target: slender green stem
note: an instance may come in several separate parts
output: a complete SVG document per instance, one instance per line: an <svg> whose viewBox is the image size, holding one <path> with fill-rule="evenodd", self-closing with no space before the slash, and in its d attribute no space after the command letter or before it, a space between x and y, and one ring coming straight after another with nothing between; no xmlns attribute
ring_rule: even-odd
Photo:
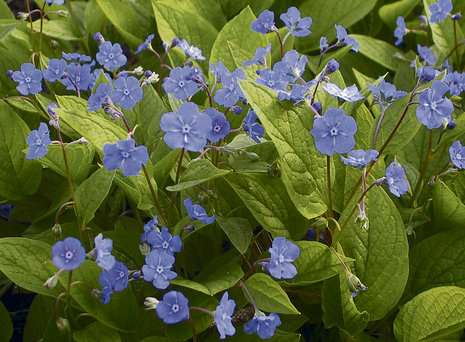
<svg viewBox="0 0 465 342"><path fill-rule="evenodd" d="M36 48L34 37L33 23L32 16L29 14L30 27L31 33L31 40L33 48L34 53L35 52L37 51ZM28 13L32 12L31 11L30 3L29 0L26 0L27 9Z"/></svg>
<svg viewBox="0 0 465 342"><path fill-rule="evenodd" d="M329 217L333 217L332 196L331 176L331 161L330 156L327 156L327 168L326 166L327 171L327 175L328 193L328 203Z"/></svg>
<svg viewBox="0 0 465 342"><path fill-rule="evenodd" d="M438 160L436 164L432 173L433 176L432 179L436 176L436 173L447 148L447 145L444 145L442 149ZM446 165L447 165L450 163L448 162ZM438 173L438 174L442 172L442 171Z"/></svg>
<svg viewBox="0 0 465 342"><path fill-rule="evenodd" d="M337 257L344 268L347 274L351 273L350 271L340 256L334 248L334 247L331 246L330 248L331 250Z"/></svg>
<svg viewBox="0 0 465 342"><path fill-rule="evenodd" d="M451 20L453 21L454 39L455 47L458 47L457 30L457 20ZM459 69L460 63L460 56L458 52L458 48L455 48L456 57L457 61L457 69Z"/></svg>
<svg viewBox="0 0 465 342"><path fill-rule="evenodd" d="M42 41L43 33L43 24L44 16L44 11L46 3L44 1L44 4L41 10L40 11L40 32L39 39L38 52L42 51L41 50Z"/></svg>
<svg viewBox="0 0 465 342"><path fill-rule="evenodd" d="M168 222L165 217L162 210L157 198L157 196L154 189L148 173L145 165L142 165L142 168L146 179L155 205L160 216L160 217L165 224L168 224Z"/></svg>
<svg viewBox="0 0 465 342"><path fill-rule="evenodd" d="M429 129L429 138L427 152L424 163L415 187L411 198L409 202L409 207L412 206L415 201L417 193L419 190L421 186L421 184L426 172L432 157L431 149L432 145L433 135L433 131Z"/></svg>
<svg viewBox="0 0 465 342"><path fill-rule="evenodd" d="M170 204L168 219L168 227L171 228L172 219L173 217L174 203L176 199L177 194L177 190L172 193ZM178 184L179 180L182 163L185 152L185 149L183 148L179 159L177 168L175 181L175 185Z"/></svg>

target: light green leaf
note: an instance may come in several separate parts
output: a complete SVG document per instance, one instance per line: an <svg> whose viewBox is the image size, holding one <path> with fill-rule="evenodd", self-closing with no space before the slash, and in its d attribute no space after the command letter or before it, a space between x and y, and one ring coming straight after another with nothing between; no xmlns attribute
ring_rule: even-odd
<svg viewBox="0 0 465 342"><path fill-rule="evenodd" d="M221 3L215 0L181 0L180 5L185 9L201 17L211 24L219 31L224 27L227 22L227 20L223 13L221 6Z"/></svg>
<svg viewBox="0 0 465 342"><path fill-rule="evenodd" d="M434 220L435 224L445 229L460 226L465 226L465 206L457 196L440 180L435 185L433 196L433 204Z"/></svg>
<svg viewBox="0 0 465 342"><path fill-rule="evenodd" d="M1 301L0 302L0 341L3 342L8 342L12 336L13 332L13 326L11 318L9 313Z"/></svg>
<svg viewBox="0 0 465 342"><path fill-rule="evenodd" d="M250 244L253 234L253 230L248 220L244 218L238 217L228 217L224 218L216 215L216 221L228 237L233 245L243 254L246 252Z"/></svg>
<svg viewBox="0 0 465 342"><path fill-rule="evenodd" d="M392 28L396 28L396 21L398 16L402 16L405 18L418 4L422 0L401 0L395 2L386 4L382 6L379 10L379 15L383 22L390 26Z"/></svg>
<svg viewBox="0 0 465 342"><path fill-rule="evenodd" d="M92 323L88 325L82 330L78 330L73 332L73 337L76 342L91 342L95 341L104 342L120 342L121 338L117 330L115 330L97 321Z"/></svg>
<svg viewBox="0 0 465 342"><path fill-rule="evenodd" d="M231 68L234 70L239 67L245 72L246 80L253 81L257 78L257 70L263 67L256 64L249 67L242 66L242 62L252 59L254 56L254 51L241 49L241 46L227 39L227 42L232 59L235 64L235 66ZM266 63L269 63L268 59Z"/></svg>
<svg viewBox="0 0 465 342"><path fill-rule="evenodd" d="M299 106L295 106L288 101L279 103L276 93L269 89L243 80L240 84L248 101L256 113L268 134L274 142L280 158L282 177L283 182L294 204L304 217L310 219L322 214L326 209L327 194L326 177L326 159L316 150L313 137L309 133L312 127L314 114L309 109Z"/></svg>
<svg viewBox="0 0 465 342"><path fill-rule="evenodd" d="M465 289L453 286L445 286L428 290L418 295L402 307L394 322L394 332L398 341L403 342L426 341L437 341L451 333L465 329Z"/></svg>
<svg viewBox="0 0 465 342"><path fill-rule="evenodd" d="M308 228L307 221L297 210L291 201L288 195L281 179L261 174L238 174L232 173L226 180L236 192L263 228L269 232L274 236L280 236L291 237L294 239L300 239L306 232Z"/></svg>
<svg viewBox="0 0 465 342"><path fill-rule="evenodd" d="M263 273L256 273L246 280L245 284L256 304L259 309L268 312L272 312L284 314L300 314L300 313L291 302L285 291L278 285L278 283L269 276Z"/></svg>
<svg viewBox="0 0 465 342"><path fill-rule="evenodd" d="M14 15L8 6L6 2L1 2L0 7L0 19L15 19ZM0 35L0 40L1 38L1 33Z"/></svg>
<svg viewBox="0 0 465 342"><path fill-rule="evenodd" d="M37 189L40 183L41 177L41 169L40 164L35 161L26 159L23 150L28 147L26 140L29 130L26 124L10 106L2 101L0 101L0 194L0 198L6 198L10 200L19 200L27 195L34 193Z"/></svg>
<svg viewBox="0 0 465 342"><path fill-rule="evenodd" d="M369 36L363 35L353 34L351 36L360 42L359 53L378 63L392 71L396 71L399 63L398 59L393 56L397 53L400 53L401 51L392 45L382 40L376 39Z"/></svg>
<svg viewBox="0 0 465 342"><path fill-rule="evenodd" d="M344 254L355 259L355 274L368 289L359 293L355 299L358 310L368 311L371 320L377 320L382 318L396 305L402 294L408 277L408 247L405 229L402 219L396 207L384 190L374 186L366 196L366 213L369 220L369 230L364 230L359 224L354 222L357 212L351 217L347 217L354 205L355 199L348 204L339 221L342 225L348 220L347 225L340 238L340 242L344 250Z"/></svg>
<svg viewBox="0 0 465 342"><path fill-rule="evenodd" d="M59 39L67 41L79 41L81 38L75 30L75 27L70 16L64 19L44 20L43 23L43 34L51 38L55 39ZM36 20L33 26L34 30L38 35L40 32L40 20Z"/></svg>

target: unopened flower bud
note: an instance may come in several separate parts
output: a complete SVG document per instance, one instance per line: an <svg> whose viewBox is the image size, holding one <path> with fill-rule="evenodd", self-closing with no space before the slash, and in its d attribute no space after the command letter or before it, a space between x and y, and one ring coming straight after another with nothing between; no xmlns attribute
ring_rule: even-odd
<svg viewBox="0 0 465 342"><path fill-rule="evenodd" d="M54 110L54 109L59 108L57 104L53 102L52 102L48 104L46 108L48 113L52 119L58 119L58 117Z"/></svg>
<svg viewBox="0 0 465 342"><path fill-rule="evenodd" d="M67 17L68 15L68 11L63 10L59 10L58 12L57 10L57 14L61 17Z"/></svg>
<svg viewBox="0 0 465 342"><path fill-rule="evenodd" d="M461 17L461 13L457 13L451 16L452 20L460 20L462 16Z"/></svg>
<svg viewBox="0 0 465 342"><path fill-rule="evenodd" d="M6 75L9 77L13 76L14 73L13 70L10 69L6 71Z"/></svg>
<svg viewBox="0 0 465 342"><path fill-rule="evenodd" d="M180 42L180 39L178 37L174 37L171 43L171 48L173 48L177 46Z"/></svg>
<svg viewBox="0 0 465 342"><path fill-rule="evenodd" d="M133 273L133 278L135 279L139 279L141 274L140 275L140 271L137 271Z"/></svg>
<svg viewBox="0 0 465 342"><path fill-rule="evenodd" d="M58 273L47 279L47 281L42 285L45 287L49 289L51 289L55 287L57 285L59 276L61 273L62 272L58 272Z"/></svg>
<svg viewBox="0 0 465 342"><path fill-rule="evenodd" d="M63 318L59 317L61 318L58 318L56 324L60 334L64 334L63 335L71 332L71 330L69 322L67 319Z"/></svg>
<svg viewBox="0 0 465 342"><path fill-rule="evenodd" d="M322 103L320 102L314 102L312 105L312 106L317 112L321 114L322 107Z"/></svg>
<svg viewBox="0 0 465 342"><path fill-rule="evenodd" d="M277 178L281 176L280 164L276 159L272 164L267 166L267 171L268 175L273 177L277 177Z"/></svg>
<svg viewBox="0 0 465 342"><path fill-rule="evenodd" d="M451 129L455 128L456 124L457 123L453 120L452 120L448 122L447 125L447 129Z"/></svg>
<svg viewBox="0 0 465 342"><path fill-rule="evenodd" d="M141 75L144 73L143 67L141 66L140 66L136 68L135 67L134 72L135 74L140 76Z"/></svg>
<svg viewBox="0 0 465 342"><path fill-rule="evenodd" d="M150 77L151 76L153 72L150 70L146 70L145 72L145 76L148 77Z"/></svg>
<svg viewBox="0 0 465 342"><path fill-rule="evenodd" d="M159 302L160 301L153 297L146 297L144 302L144 306L146 306L146 310L151 310L156 308L156 306Z"/></svg>
<svg viewBox="0 0 465 342"><path fill-rule="evenodd" d="M94 41L95 41L100 44L101 42L102 44L105 40L102 34L100 33L102 32L98 32L94 33L93 37Z"/></svg>
<svg viewBox="0 0 465 342"><path fill-rule="evenodd" d="M324 73L327 75L331 74L338 70L339 68L339 64L335 59L331 59L327 64Z"/></svg>
<svg viewBox="0 0 465 342"><path fill-rule="evenodd" d="M426 67L422 67L418 68L417 72L420 79L420 81L427 83L435 78L438 72L437 70L430 66L424 66Z"/></svg>
<svg viewBox="0 0 465 342"><path fill-rule="evenodd" d="M368 289L365 285L362 284L359 278L350 272L348 272L346 278L346 283L353 297L357 295L360 290L364 291Z"/></svg>
<svg viewBox="0 0 465 342"><path fill-rule="evenodd" d="M57 48L59 45L57 41L52 39L50 42L51 47L53 48Z"/></svg>
<svg viewBox="0 0 465 342"><path fill-rule="evenodd" d="M150 253L151 249L150 245L144 242L141 246L140 244L139 247L140 251L143 256L148 255L146 254Z"/></svg>
<svg viewBox="0 0 465 342"><path fill-rule="evenodd" d="M56 223L52 228L52 232L53 232L56 239L57 240L59 240L61 238L62 232L62 228L60 224Z"/></svg>
<svg viewBox="0 0 465 342"><path fill-rule="evenodd" d="M24 12L18 12L17 14L17 18L20 20L27 20L29 16L29 14Z"/></svg>
<svg viewBox="0 0 465 342"><path fill-rule="evenodd" d="M182 228L183 230L187 232L191 232L194 231L195 227L193 225L189 225L187 226Z"/></svg>
<svg viewBox="0 0 465 342"><path fill-rule="evenodd" d="M153 84L158 82L159 80L159 75L156 73L152 73L152 75L148 77L148 81Z"/></svg>
<svg viewBox="0 0 465 342"><path fill-rule="evenodd" d="M235 106L231 107L231 110L236 114L241 114L243 110L243 108L239 106Z"/></svg>
<svg viewBox="0 0 465 342"><path fill-rule="evenodd" d="M169 44L166 42L162 42L162 46L165 51L168 51L169 47Z"/></svg>
<svg viewBox="0 0 465 342"><path fill-rule="evenodd" d="M193 62L192 61L188 61L184 63L184 66L192 67L193 66Z"/></svg>
<svg viewBox="0 0 465 342"><path fill-rule="evenodd" d="M305 236L305 238L312 240L315 240L316 236L316 235L315 231L311 228L309 228Z"/></svg>

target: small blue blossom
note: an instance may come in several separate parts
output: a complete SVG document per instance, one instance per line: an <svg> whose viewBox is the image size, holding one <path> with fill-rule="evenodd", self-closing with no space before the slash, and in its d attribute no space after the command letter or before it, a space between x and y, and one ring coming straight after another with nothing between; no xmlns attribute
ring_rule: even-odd
<svg viewBox="0 0 465 342"><path fill-rule="evenodd" d="M324 37L324 36L320 38L320 47L319 45L320 52L322 52L329 47L328 42L328 41L327 37Z"/></svg>
<svg viewBox="0 0 465 342"><path fill-rule="evenodd" d="M239 85L238 80L239 79L245 80L245 74L243 70L238 67L234 72L230 73L223 73L221 77L221 81L224 88L217 90L214 96L214 101L220 105L227 107L231 107L235 105L239 100L245 98L245 97Z"/></svg>
<svg viewBox="0 0 465 342"><path fill-rule="evenodd" d="M104 155L103 162L105 168L109 171L118 170L116 169L122 168L122 172L124 176L134 176L138 175L143 165L147 163L149 157L147 147L143 146L135 146L135 142L134 139L129 139L125 140L120 140L113 144L105 143L102 150Z"/></svg>
<svg viewBox="0 0 465 342"><path fill-rule="evenodd" d="M417 74L420 79L426 82L428 82L434 79L440 72L434 68L430 66L426 65L428 66L420 67L417 70Z"/></svg>
<svg viewBox="0 0 465 342"><path fill-rule="evenodd" d="M337 44L340 45L349 46L354 45L350 48L355 52L358 52L358 48L360 43L355 39L353 37L349 36L345 28L341 25L335 25L335 26L337 33Z"/></svg>
<svg viewBox="0 0 465 342"><path fill-rule="evenodd" d="M86 257L86 252L80 241L77 239L72 237L68 237L62 241L59 241L54 244L52 248L52 262L57 268L62 269L69 271L75 270L77 268L83 263Z"/></svg>
<svg viewBox="0 0 465 342"><path fill-rule="evenodd" d="M163 87L167 94L172 94L175 99L181 100L185 100L187 99L199 91L200 89L199 85L192 79L192 70L187 67L174 67L170 72L169 77L165 78L163 82Z"/></svg>
<svg viewBox="0 0 465 342"><path fill-rule="evenodd" d="M274 71L269 68L258 70L260 71L259 76L255 80L256 83L267 87L277 92L282 91L286 91L288 84L287 78L281 72L277 70L277 67L274 67Z"/></svg>
<svg viewBox="0 0 465 342"><path fill-rule="evenodd" d="M62 52L62 56L65 60L70 61L87 63L92 61L92 58L89 56L83 54L75 53L68 53Z"/></svg>
<svg viewBox="0 0 465 342"><path fill-rule="evenodd" d="M281 325L280 317L276 313L272 313L268 316L261 312L257 313L252 320L244 324L243 328L246 334L250 334L257 333L261 339L267 339L271 338L274 334L277 326Z"/></svg>
<svg viewBox="0 0 465 342"><path fill-rule="evenodd" d="M366 166L372 161L377 161L378 159L377 158L379 154L379 152L373 149L370 149L366 151L365 151L361 149L357 150L353 150L349 152L347 158L342 156L341 157L342 162L344 162L344 164L352 166L358 168L362 168Z"/></svg>
<svg viewBox="0 0 465 342"><path fill-rule="evenodd" d="M459 169L465 169L465 147L463 147L461 143L458 139L450 146L449 151L450 158L453 165L454 166Z"/></svg>
<svg viewBox="0 0 465 342"><path fill-rule="evenodd" d="M402 166L398 165L394 162L393 162L385 169L386 183L388 186L389 191L394 195L398 197L408 192L409 186L408 182L405 176L405 172Z"/></svg>
<svg viewBox="0 0 465 342"><path fill-rule="evenodd" d="M106 273L111 284L112 289L116 292L120 292L127 288L129 281L129 271L127 267L122 262L116 261L115 262L112 268L106 272Z"/></svg>
<svg viewBox="0 0 465 342"><path fill-rule="evenodd" d="M182 241L179 235L172 236L169 232L167 227L162 227L161 231L154 230L149 233L147 238L147 242L152 246L152 250L156 250L161 253L165 253L170 255L174 255L174 253L180 252L182 247Z"/></svg>
<svg viewBox="0 0 465 342"><path fill-rule="evenodd" d="M211 118L205 114L201 114L196 104L192 102L184 102L178 108L178 113L170 112L163 114L160 121L160 128L166 133L163 138L165 143L171 148L174 149L182 148L192 152L199 152L205 147L208 135L212 126Z"/></svg>
<svg viewBox="0 0 465 342"><path fill-rule="evenodd" d="M209 65L210 72L214 74L217 81L217 82L221 83L221 78L222 80L223 75L229 75L231 74L222 61L218 61L215 66L214 64L210 62Z"/></svg>
<svg viewBox="0 0 465 342"><path fill-rule="evenodd" d="M448 72L446 76L444 77L443 82L447 84L449 87L449 92L451 96L460 96L460 95L465 89L465 78L463 73L459 73L456 71L454 72Z"/></svg>
<svg viewBox="0 0 465 342"><path fill-rule="evenodd" d="M315 231L311 228L309 228L305 236L306 239L314 240L316 239L316 235Z"/></svg>
<svg viewBox="0 0 465 342"><path fill-rule="evenodd" d="M48 127L45 123L41 122L39 126L38 130L32 130L26 139L26 141L29 146L28 152L26 155L26 159L40 159L47 154L48 150L47 146L51 144L50 136L50 132Z"/></svg>
<svg viewBox="0 0 465 342"><path fill-rule="evenodd" d="M225 115L214 108L209 108L205 110L204 109L203 113L208 115L212 122L212 127L207 137L208 141L215 143L226 137L230 131L230 124Z"/></svg>
<svg viewBox="0 0 465 342"><path fill-rule="evenodd" d="M202 50L197 47L194 46L189 44L186 39L182 39L179 43L178 46L186 55L187 57L192 59L195 60L204 60L207 58L202 55Z"/></svg>
<svg viewBox="0 0 465 342"><path fill-rule="evenodd" d="M113 247L113 241L110 239L103 239L103 236L100 232L94 239L95 247L95 251L96 261L101 268L107 271L111 269L114 265L116 261L115 256L111 255L111 251Z"/></svg>
<svg viewBox="0 0 465 342"><path fill-rule="evenodd" d="M274 12L268 10L264 10L264 11L260 13L257 19L251 23L251 30L255 32L260 33L264 35L269 32L275 28L274 23L275 25L274 18Z"/></svg>
<svg viewBox="0 0 465 342"><path fill-rule="evenodd" d="M299 53L295 50L290 50L283 56L282 61L278 61L273 67L273 70L278 72L284 75L283 79L289 82L294 82L304 73L306 64L308 63L308 57L304 55L299 57Z"/></svg>
<svg viewBox="0 0 465 342"><path fill-rule="evenodd" d="M99 50L96 55L96 59L98 63L108 70L113 71L126 64L128 58L124 55L120 44L118 43L113 44L109 41L106 41L99 45Z"/></svg>
<svg viewBox="0 0 465 342"><path fill-rule="evenodd" d="M416 110L416 114L418 121L429 129L433 129L441 127L444 119L451 121L451 115L454 111L454 107L452 101L446 97L443 97L450 88L442 81L434 81L431 87L426 89L419 95L418 100L420 104Z"/></svg>
<svg viewBox="0 0 465 342"><path fill-rule="evenodd" d="M112 89L111 84L104 83L100 83L96 90L94 94L90 95L88 99L87 103L89 107L87 109L89 112L94 111L96 111L102 108L102 105L106 103Z"/></svg>
<svg viewBox="0 0 465 342"><path fill-rule="evenodd" d="M429 7L429 11L431 12L430 21L430 23L434 23L438 22L439 23L443 21L449 15L453 9L452 1L450 0L439 0L435 3L432 3Z"/></svg>
<svg viewBox="0 0 465 342"><path fill-rule="evenodd" d="M220 339L224 339L228 336L232 336L235 334L236 330L232 323L232 316L234 312L236 305L235 301L229 298L228 292L225 292L222 297L219 304L216 308L214 315L214 321L216 325L218 331L220 335Z"/></svg>
<svg viewBox="0 0 465 342"><path fill-rule="evenodd" d="M338 70L340 66L338 62L334 59L330 59L332 60L329 60L324 70L324 75L329 75L333 73Z"/></svg>
<svg viewBox="0 0 465 342"><path fill-rule="evenodd" d="M73 63L70 63L67 68L66 75L68 76L63 78L59 81L66 87L66 90L87 90L89 86L91 77L91 68L89 64L82 65Z"/></svg>
<svg viewBox="0 0 465 342"><path fill-rule="evenodd" d="M447 73L451 73L452 71L452 67L449 63L449 59L447 57L446 59L443 64L443 65L447 71Z"/></svg>
<svg viewBox="0 0 465 342"><path fill-rule="evenodd" d="M255 122L258 118L256 114L253 110L249 109L249 110L246 116L243 121L244 125L243 131L247 133L249 138L254 140L255 142L260 143L259 137L260 138L262 138L264 134L264 130L263 128L259 123Z"/></svg>
<svg viewBox="0 0 465 342"><path fill-rule="evenodd" d="M58 5L64 5L64 1L66 0L45 0L45 1L49 6L53 3L57 4Z"/></svg>
<svg viewBox="0 0 465 342"><path fill-rule="evenodd" d="M159 228L157 227L158 223L158 218L156 214L153 218L154 219L149 220L143 227L144 232L141 236L141 242L143 243L147 242L148 235L153 231L159 231Z"/></svg>
<svg viewBox="0 0 465 342"><path fill-rule="evenodd" d="M6 220L7 220L10 214L13 209L14 205L10 204L1 204L0 207L0 217Z"/></svg>
<svg viewBox="0 0 465 342"><path fill-rule="evenodd" d="M301 13L296 7L292 6L292 7L288 8L287 12L280 15L280 18L284 23L286 27L293 36L299 37L303 37L307 36L312 33L309 29L312 24L312 17L307 17L301 18Z"/></svg>
<svg viewBox="0 0 465 342"><path fill-rule="evenodd" d="M209 217L208 216L206 210L199 204L193 204L192 200L189 198L185 198L187 199L184 199L183 203L189 216L192 220L199 220L205 224L210 224L214 222L216 218L215 214Z"/></svg>
<svg viewBox="0 0 465 342"><path fill-rule="evenodd" d="M100 292L100 302L104 304L108 304L110 301L112 293L113 295L113 290L111 280L108 273L104 272L102 272L99 276L99 283L103 288Z"/></svg>
<svg viewBox="0 0 465 342"><path fill-rule="evenodd" d="M20 71L14 71L13 75L11 76L12 80L18 83L16 87L19 93L25 96L30 94L35 95L42 91L42 72L38 69L36 69L34 65L30 63L23 63L20 68Z"/></svg>
<svg viewBox="0 0 465 342"><path fill-rule="evenodd" d="M100 44L101 42L102 44L105 40L101 32L97 32L93 34L93 37L92 35L94 41Z"/></svg>
<svg viewBox="0 0 465 342"><path fill-rule="evenodd" d="M127 77L120 77L116 79L113 83L114 89L110 92L110 97L113 102L119 104L124 110L129 110L135 107L136 103L141 101L143 97L143 91L141 87L137 78L133 76Z"/></svg>
<svg viewBox="0 0 465 342"><path fill-rule="evenodd" d="M54 59L49 60L47 68L43 71L43 75L46 80L53 83L54 82L61 78L64 74L67 64L66 60L53 58Z"/></svg>
<svg viewBox="0 0 465 342"><path fill-rule="evenodd" d="M355 140L353 136L357 131L357 125L354 118L350 116L346 116L344 109L334 108L330 108L321 116L315 117L313 127L310 133L314 136L316 148L321 153L330 156L332 156L334 152L341 154L351 151L355 145Z"/></svg>
<svg viewBox="0 0 465 342"><path fill-rule="evenodd" d="M340 99L348 102L353 103L357 102L365 98L359 91L356 85L353 85L345 88L341 90L336 84L328 82L325 86L323 83L321 87L329 94L334 97L336 97L340 98Z"/></svg>
<svg viewBox="0 0 465 342"><path fill-rule="evenodd" d="M297 83L293 84L292 88L291 90L287 92L283 92L283 91L278 92L278 99L281 101L286 100L293 101L297 103L304 101L310 87L312 87L316 82L315 80L311 80L304 85Z"/></svg>
<svg viewBox="0 0 465 342"><path fill-rule="evenodd" d="M145 262L146 264L142 266L143 278L145 281L152 282L154 287L162 290L166 289L169 285L169 281L177 277L177 273L171 270L175 260L174 256L165 253L158 250L153 250L145 256Z"/></svg>
<svg viewBox="0 0 465 342"><path fill-rule="evenodd" d="M190 316L189 307L188 305L189 301L184 295L184 294L178 291L170 291L165 293L162 300L158 302L155 309L160 319L162 319L165 324L176 324L188 320Z"/></svg>
<svg viewBox="0 0 465 342"><path fill-rule="evenodd" d="M243 66L248 67L253 66L251 65L257 64L262 66L266 66L266 57L271 51L271 42L266 48L258 47L253 58L242 63Z"/></svg>
<svg viewBox="0 0 465 342"><path fill-rule="evenodd" d="M427 63L432 65L436 63L437 59L437 58L431 51L427 46L422 46L419 44L418 43L417 48L418 52L421 60L423 60Z"/></svg>
<svg viewBox="0 0 465 342"><path fill-rule="evenodd" d="M272 246L268 250L271 256L270 262L266 266L267 270L274 278L279 279L291 279L295 277L297 273L296 267L291 263L295 261L300 255L300 250L298 246L294 243L290 241L287 241L285 237L277 237L272 241Z"/></svg>
<svg viewBox="0 0 465 342"><path fill-rule="evenodd" d="M376 86L370 84L366 86L372 93L375 99L383 108L388 106L397 99L405 97L408 94L404 91L397 91L396 86L382 79L378 87L374 87Z"/></svg>
<svg viewBox="0 0 465 342"><path fill-rule="evenodd" d="M136 55L144 50L149 49L150 44L151 46L151 41L153 40L155 36L154 34L150 34L145 40L142 44L140 44L135 52Z"/></svg>
<svg viewBox="0 0 465 342"><path fill-rule="evenodd" d="M397 40L396 39L395 46L396 46L400 45L403 41L403 38L407 31L405 21L403 17L402 16L398 16L396 23L397 25L396 29L394 31L394 36Z"/></svg>

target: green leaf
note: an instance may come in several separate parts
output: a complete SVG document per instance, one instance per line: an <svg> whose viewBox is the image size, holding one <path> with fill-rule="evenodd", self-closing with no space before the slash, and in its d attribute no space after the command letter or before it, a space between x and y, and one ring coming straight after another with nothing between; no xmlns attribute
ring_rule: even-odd
<svg viewBox="0 0 465 342"><path fill-rule="evenodd" d="M160 188L162 188L165 184L170 174L173 169L177 164L180 158L181 149L175 149L177 150L172 150L165 154L163 158L159 161L154 164L154 173L153 171L154 178Z"/></svg>
<svg viewBox="0 0 465 342"><path fill-rule="evenodd" d="M91 342L95 341L104 342L120 342L121 338L117 330L115 330L97 321L92 323L88 325L82 330L78 330L73 332L73 337L76 342Z"/></svg>
<svg viewBox="0 0 465 342"><path fill-rule="evenodd" d="M302 286L316 283L332 277L343 271L343 269L336 255L324 244L314 241L297 241L296 243L300 250L300 255L293 263L296 267L298 272L295 278L283 280L279 282L282 286ZM343 260L348 264L353 260L342 256Z"/></svg>
<svg viewBox="0 0 465 342"><path fill-rule="evenodd" d="M85 311L102 323L112 328L122 331L132 331L136 328L136 324L138 317L138 306L136 298L133 293L130 285L123 291L114 294L108 304L101 303L86 286L79 285L71 287L71 296L80 306ZM87 260L73 272L73 281L81 281L86 283L91 287L95 289L100 289L101 287L98 280L99 276L102 271L96 262ZM62 274L59 279L60 283L64 286L68 286L68 274Z"/></svg>
<svg viewBox="0 0 465 342"><path fill-rule="evenodd" d="M145 263L144 258L140 251L139 246L141 243L140 236L142 235L137 231L117 229L115 230L107 231L103 232L104 238L109 238L113 240L113 250L115 250L131 259L138 267L142 267Z"/></svg>
<svg viewBox="0 0 465 342"><path fill-rule="evenodd" d="M13 326L9 312L7 310L1 301L0 302L0 341L3 342L8 342L12 336L13 332Z"/></svg>
<svg viewBox="0 0 465 342"><path fill-rule="evenodd" d="M43 23L43 34L51 38L56 39L68 41L79 41L81 38L76 31L74 25L70 16L64 19L44 20ZM33 24L33 28L36 33L40 35L40 20L36 20Z"/></svg>
<svg viewBox="0 0 465 342"><path fill-rule="evenodd" d="M446 229L450 227L463 226L465 225L465 206L459 198L440 180L435 185L433 196L433 204L434 220L435 224Z"/></svg>
<svg viewBox="0 0 465 342"><path fill-rule="evenodd" d="M338 276L325 280L322 295L323 299L322 303L323 317L325 328L329 329L336 326L345 331L351 335L355 335L363 331L371 318L367 311L360 312L354 302L354 300L345 281L346 276L346 272L341 272Z"/></svg>
<svg viewBox="0 0 465 342"><path fill-rule="evenodd" d="M12 281L17 285L27 290L49 296L56 297L65 289L59 285L52 289L46 289L43 285L49 278L58 272L58 269L53 265L52 261L51 246L43 242L24 238L14 237L9 238L4 238L0 239L0 270Z"/></svg>
<svg viewBox="0 0 465 342"><path fill-rule="evenodd" d="M316 150L313 137L309 133L312 127L314 114L309 109L286 102L279 102L276 93L269 89L243 80L240 84L248 101L256 113L268 134L274 142L280 158L282 177L283 182L294 204L304 217L309 219L321 215L326 209L326 203L328 196L326 182L326 159Z"/></svg>
<svg viewBox="0 0 465 342"><path fill-rule="evenodd" d="M216 215L216 221L228 237L233 245L237 248L239 252L243 254L247 251L251 241L253 234L253 230L248 220L244 218L238 217L228 217L224 218Z"/></svg>
<svg viewBox="0 0 465 342"><path fill-rule="evenodd" d="M23 334L23 342L37 342L37 336L43 336L46 330L47 324L51 315L55 315L54 307L55 299L45 296L39 294L35 296L30 307L29 308L26 323Z"/></svg>
<svg viewBox="0 0 465 342"><path fill-rule="evenodd" d="M181 6L187 10L201 17L214 26L218 31L222 29L226 24L227 20L223 13L220 2L213 0L181 0Z"/></svg>
<svg viewBox="0 0 465 342"><path fill-rule="evenodd" d="M422 0L402 0L383 5L379 10L379 15L383 22L390 26L392 28L396 28L396 21L398 16L402 16L405 18L418 4Z"/></svg>
<svg viewBox="0 0 465 342"><path fill-rule="evenodd" d="M26 124L10 106L2 101L0 101L0 194L0 198L6 198L10 200L19 200L27 195L34 193L37 189L40 183L41 177L41 169L40 164L35 161L26 159L23 150L27 148L26 139L29 133L29 130Z"/></svg>
<svg viewBox="0 0 465 342"><path fill-rule="evenodd" d="M296 333L292 333L290 332L277 329L272 337L265 340L268 342L297 342L301 341L301 335ZM233 337L228 337L228 341L235 342L255 342L260 341L256 334L249 335L244 333L243 329L238 329Z"/></svg>
<svg viewBox="0 0 465 342"><path fill-rule="evenodd" d="M70 176L73 183L79 184L86 179L92 164L95 152L94 148L90 145L73 144L66 148L67 159L69 167ZM66 178L66 172L61 145L54 144L49 146L48 147L48 153L38 161L44 166L51 169L60 175Z"/></svg>
<svg viewBox="0 0 465 342"><path fill-rule="evenodd" d="M393 56L397 53L400 53L401 51L392 45L382 40L376 39L369 36L363 35L353 34L351 36L360 42L359 53L380 64L386 68L392 71L396 71L399 64L399 60Z"/></svg>
<svg viewBox="0 0 465 342"><path fill-rule="evenodd" d="M377 320L382 318L396 305L402 294L408 277L408 244L404 225L401 217L396 207L384 190L374 186L366 196L366 214L369 220L369 230L362 229L359 224L354 222L357 212L352 217L348 217L354 206L355 198L345 209L339 221L342 225L347 221L347 225L340 238L340 242L344 250L344 254L355 259L355 274L369 290L358 293L355 302L359 310L368 311L371 320Z"/></svg>
<svg viewBox="0 0 465 342"><path fill-rule="evenodd" d="M445 286L428 290L418 295L402 307L394 322L394 332L397 340L401 342L420 341L437 341L451 333L465 329L465 289L453 286Z"/></svg>
<svg viewBox="0 0 465 342"><path fill-rule="evenodd" d="M255 52L258 47L266 47L268 44L266 37L260 34L251 34L250 25L256 18L250 7L246 7L236 16L225 25L219 33L212 47L210 62L216 65L216 61L222 61L227 68L232 71L238 66L228 46L228 41L241 47L244 51L248 51L250 60L254 56ZM240 64L246 60L241 60ZM243 38L247 36L247 40Z"/></svg>
<svg viewBox="0 0 465 342"><path fill-rule="evenodd" d="M226 178L227 181L246 205L257 221L269 232L274 236L281 236L290 237L297 240L301 238L306 232L308 228L307 221L297 210L291 201L288 195L281 179L260 174L235 174L235 173Z"/></svg>
<svg viewBox="0 0 465 342"><path fill-rule="evenodd" d="M8 6L6 2L1 2L0 5L0 19L15 19L15 17L14 15ZM0 40L1 38L1 33L0 35Z"/></svg>
<svg viewBox="0 0 465 342"><path fill-rule="evenodd" d="M263 273L256 273L246 280L245 284L256 304L259 309L268 312L272 312L284 314L300 314L300 313L291 302L285 291L278 285L278 283L269 276Z"/></svg>
<svg viewBox="0 0 465 342"><path fill-rule="evenodd" d="M453 285L463 287L465 287L465 270L462 268L465 263L465 256L463 252L465 248L465 231L461 228L457 228L438 234L436 234L420 242L413 247L410 252L410 271L407 285L404 296L404 299L408 300L416 294L427 290L433 287Z"/></svg>
<svg viewBox="0 0 465 342"><path fill-rule="evenodd" d="M257 78L257 71L262 67L257 64L248 67L242 67L242 63L253 58L255 53L251 50L245 50L241 48L241 46L227 39L227 42L232 60L235 64L232 70L234 70L239 67L245 72L246 80L253 81ZM213 76L209 76L212 78L213 80ZM269 54L267 57L269 58ZM267 59L267 63L269 62Z"/></svg>
<svg viewBox="0 0 465 342"><path fill-rule="evenodd" d="M93 219L95 213L100 206L107 195L111 187L115 172L110 172L102 168L94 173L81 184L77 189L75 193L80 222L78 222L81 227L85 226L89 222Z"/></svg>

